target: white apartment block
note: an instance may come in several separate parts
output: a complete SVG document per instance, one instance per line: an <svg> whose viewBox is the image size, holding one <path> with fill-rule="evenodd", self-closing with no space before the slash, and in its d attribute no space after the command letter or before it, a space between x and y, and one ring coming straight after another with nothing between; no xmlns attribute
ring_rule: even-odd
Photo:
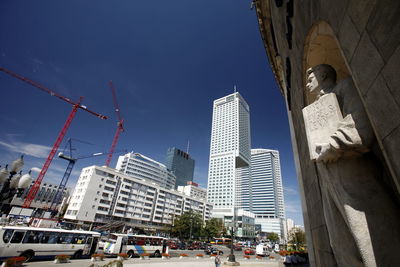
<svg viewBox="0 0 400 267"><path fill-rule="evenodd" d="M139 153L130 152L122 156L119 156L116 167L117 170L132 177L142 180L143 179L150 182L154 182L164 188L171 189L175 188L176 177L172 172L168 170L166 166L154 160Z"/></svg>
<svg viewBox="0 0 400 267"><path fill-rule="evenodd" d="M237 92L213 101L213 111L210 152L207 195L208 201L214 204L214 208L213 213L219 213L224 214L229 213L233 214L233 209L235 205L237 181L236 180L236 169L249 166L250 162L250 129L249 106L239 93Z"/></svg>
<svg viewBox="0 0 400 267"><path fill-rule="evenodd" d="M188 181L186 186L178 186L177 191L178 191L185 194L186 195L200 199L206 199L207 194L207 190L203 188L199 187L197 183L190 181Z"/></svg>
<svg viewBox="0 0 400 267"><path fill-rule="evenodd" d="M163 226L172 224L175 217L181 215L184 211L194 210L202 215L203 220L208 220L211 216L212 204L208 203L204 200L197 199L178 192L174 190L169 190L162 187L153 182L137 179L125 174L118 172L114 169L106 167L92 166L82 169L81 173L72 196L64 218L79 223L91 223L102 224L114 221L124 221L128 225L134 227L159 228Z"/></svg>

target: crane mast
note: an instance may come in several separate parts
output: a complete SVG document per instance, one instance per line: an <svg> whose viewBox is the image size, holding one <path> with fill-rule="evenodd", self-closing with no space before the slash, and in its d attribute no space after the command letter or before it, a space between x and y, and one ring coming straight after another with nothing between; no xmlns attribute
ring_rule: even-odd
<svg viewBox="0 0 400 267"><path fill-rule="evenodd" d="M118 102L117 100L115 88L113 85L112 81L110 81L109 84L110 89L112 93L114 106L116 114L117 114L118 122L116 131L113 139L112 144L107 157L105 164L105 166L109 166L117 143L120 135L120 133L124 131L124 125L123 127L124 120L121 115Z"/></svg>

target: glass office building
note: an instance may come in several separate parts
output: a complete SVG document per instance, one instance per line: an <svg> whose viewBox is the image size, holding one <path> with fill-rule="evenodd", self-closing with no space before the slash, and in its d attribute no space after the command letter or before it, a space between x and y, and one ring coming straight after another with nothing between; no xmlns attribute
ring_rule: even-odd
<svg viewBox="0 0 400 267"><path fill-rule="evenodd" d="M177 148L173 147L168 149L166 159L166 167L175 174L176 178L176 182L175 189L179 186L186 186L188 181L193 181L195 161L191 158L189 154Z"/></svg>

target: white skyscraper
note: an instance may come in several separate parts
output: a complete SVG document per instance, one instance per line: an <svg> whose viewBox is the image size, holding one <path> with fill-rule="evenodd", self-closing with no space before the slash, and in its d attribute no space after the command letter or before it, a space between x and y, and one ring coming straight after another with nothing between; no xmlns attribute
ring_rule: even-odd
<svg viewBox="0 0 400 267"><path fill-rule="evenodd" d="M248 184L249 188L242 188L242 197L245 201L247 197L246 191L250 191L251 195L249 203L252 203L248 206L244 205L248 202L243 201L243 208L251 211L256 215L255 222L257 224L261 224L262 232L274 232L280 234L281 238L285 238L285 219L284 202L282 181L280 165L279 151L267 149L251 149L251 175L250 182L241 186L244 187Z"/></svg>
<svg viewBox="0 0 400 267"><path fill-rule="evenodd" d="M213 214L221 214L232 213L235 201L237 201L237 194L240 184L236 179L236 169L249 166L250 162L250 130L249 107L247 103L239 93L236 92L227 96L221 98L214 101L213 106L213 113L209 164L208 183L208 201L214 204Z"/></svg>

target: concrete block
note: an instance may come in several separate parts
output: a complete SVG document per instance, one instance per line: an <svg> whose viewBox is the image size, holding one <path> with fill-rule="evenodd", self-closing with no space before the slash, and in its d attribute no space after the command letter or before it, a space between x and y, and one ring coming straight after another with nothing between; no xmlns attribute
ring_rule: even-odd
<svg viewBox="0 0 400 267"><path fill-rule="evenodd" d="M372 12L367 24L366 28L369 33L371 39L376 45L384 60L388 60L395 50L400 43L400 21L399 17L400 11L400 1L392 0L381 0L376 3L374 10Z"/></svg>
<svg viewBox="0 0 400 267"><path fill-rule="evenodd" d="M361 36L357 30L353 22L349 16L345 14L345 16L338 35L339 42L345 56L348 62L350 62L357 46Z"/></svg>
<svg viewBox="0 0 400 267"><path fill-rule="evenodd" d="M382 74L383 76L386 81L388 87L395 99L395 100L399 106L400 104L400 77L399 73L400 67L400 45L399 45L394 53L388 61L384 68L383 67Z"/></svg>
<svg viewBox="0 0 400 267"><path fill-rule="evenodd" d="M359 88L362 94L365 95L373 82L384 65L384 62L380 55L375 46L371 41L367 33L368 32L364 32L351 60L350 65L353 76L355 83Z"/></svg>
<svg viewBox="0 0 400 267"><path fill-rule="evenodd" d="M381 74L379 75L369 90L366 96L365 100L366 104L366 108L369 114L373 124L377 130L379 135L383 139L391 132L400 125L400 108L394 100L393 96L388 88L384 79Z"/></svg>
<svg viewBox="0 0 400 267"><path fill-rule="evenodd" d="M359 33L362 33L364 30L368 21L370 15L372 11L373 10L377 0L363 0L361 5L360 0L350 0L348 5L347 12L347 13L350 17L354 23L356 28Z"/></svg>
<svg viewBox="0 0 400 267"><path fill-rule="evenodd" d="M395 179L395 184L400 185L400 159L399 155L400 147L400 127L398 127L390 133L384 140L383 138L383 145L390 160L390 164L392 165L395 176L393 179ZM398 187L397 192L399 193L400 189Z"/></svg>

